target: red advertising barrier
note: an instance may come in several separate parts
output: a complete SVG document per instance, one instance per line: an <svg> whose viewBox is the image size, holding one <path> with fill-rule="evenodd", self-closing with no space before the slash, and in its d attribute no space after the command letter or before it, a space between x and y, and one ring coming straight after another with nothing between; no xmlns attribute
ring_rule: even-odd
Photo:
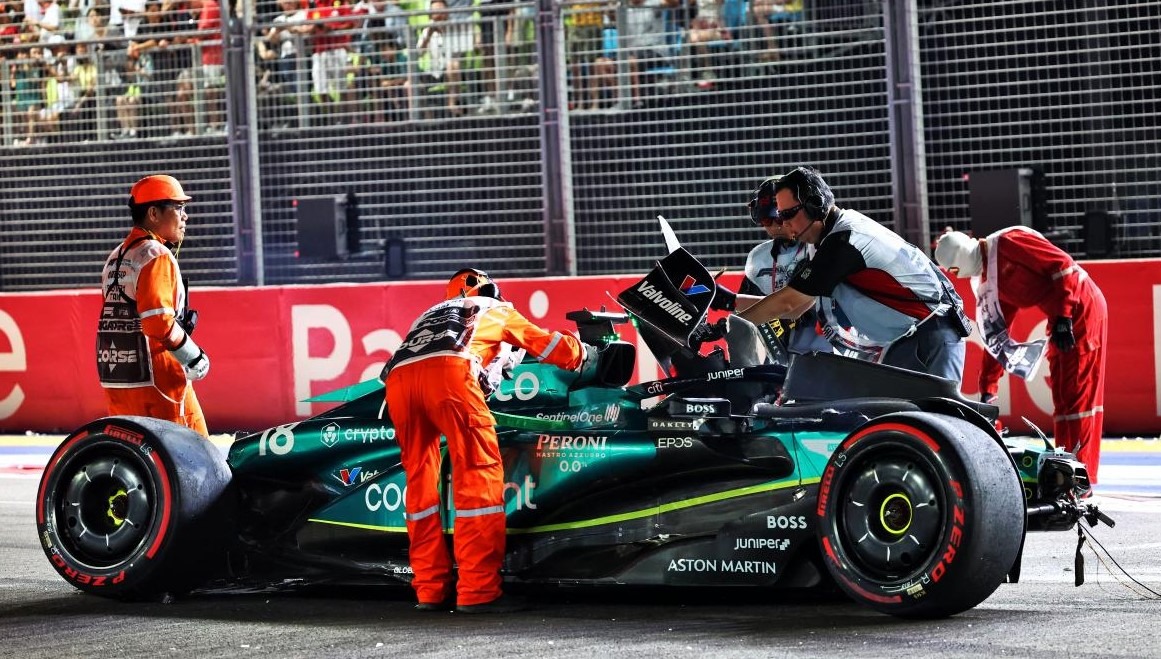
<svg viewBox="0 0 1161 659"><path fill-rule="evenodd" d="M195 385L212 432L255 430L299 419L325 410L330 404L307 404L301 400L376 376L417 315L443 295L444 282L405 282L381 284L192 289L191 302L202 318L195 337L211 358L210 375ZM95 374L95 326L100 306L99 292L95 290L0 294L0 432L65 432L105 413L103 396ZM1161 260L1091 262L1083 265L1107 296L1110 314L1108 375L1106 381L1106 431L1118 434L1154 434L1161 429L1157 333L1161 282ZM504 293L527 317L551 329L573 329L564 314L581 307L619 309L611 297L638 279L635 275L616 277L549 278L501 281ZM1003 379L999 398L1005 422L1018 428L1021 415L1050 431L1051 403L1045 363L1032 382ZM1016 317L1012 336L1018 340L1045 335L1045 320L1030 311ZM963 392L975 396L981 351L978 337L971 337ZM638 380L660 377L655 360L639 345ZM619 327L624 340L638 340L631 324ZM975 299L962 280L959 288L972 311ZM737 273L725 276L727 285L737 284Z"/></svg>

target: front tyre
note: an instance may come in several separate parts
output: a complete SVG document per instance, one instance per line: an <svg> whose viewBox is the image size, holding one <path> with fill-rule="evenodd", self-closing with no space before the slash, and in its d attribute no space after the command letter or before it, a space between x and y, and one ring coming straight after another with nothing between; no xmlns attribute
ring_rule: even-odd
<svg viewBox="0 0 1161 659"><path fill-rule="evenodd" d="M36 502L37 531L47 558L62 577L83 591L117 599L143 598L187 591L203 582L221 562L226 521L224 512L230 472L222 454L210 441L184 426L147 417L125 416L99 419L71 433L53 453L42 476Z"/></svg>
<svg viewBox="0 0 1161 659"><path fill-rule="evenodd" d="M912 618L940 618L975 607L999 587L1014 564L1024 539L1025 509L1020 481L1007 452L993 437L967 421L943 415L906 412L879 417L849 436L830 458L820 485L817 512L824 563L841 588L853 599L881 612Z"/></svg>

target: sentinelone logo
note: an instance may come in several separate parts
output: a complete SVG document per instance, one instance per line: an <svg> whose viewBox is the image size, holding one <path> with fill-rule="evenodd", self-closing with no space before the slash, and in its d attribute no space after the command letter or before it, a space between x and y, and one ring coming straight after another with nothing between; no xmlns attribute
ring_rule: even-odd
<svg viewBox="0 0 1161 659"><path fill-rule="evenodd" d="M588 408L577 411L566 411L551 413L537 412L536 418L557 421L566 421L572 423L592 425L601 424L615 424L619 418L621 408L614 403L606 406L603 413Z"/></svg>
<svg viewBox="0 0 1161 659"><path fill-rule="evenodd" d="M688 323L692 320L693 316L684 310L679 302L669 299L660 291L647 282L643 281L638 287L637 291L644 297L654 303L665 312L679 321L683 323Z"/></svg>

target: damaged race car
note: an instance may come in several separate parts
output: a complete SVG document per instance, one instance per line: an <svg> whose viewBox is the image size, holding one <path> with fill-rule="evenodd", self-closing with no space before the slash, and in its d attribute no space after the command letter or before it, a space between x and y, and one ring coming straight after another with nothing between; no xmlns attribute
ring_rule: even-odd
<svg viewBox="0 0 1161 659"><path fill-rule="evenodd" d="M1090 489L1085 465L1045 442L1005 442L994 426L998 408L962 398L954 381L831 354L786 355L775 326L757 327L733 315L708 323L714 278L695 258L678 246L642 279L617 296L626 312L580 310L568 314L585 342L600 347L599 360L580 373L525 360L491 399L505 468L508 539L504 568L506 583L536 585L728 587L778 589L837 588L876 611L917 619L949 616L977 606L1004 582L1018 580L1025 534L1111 520L1083 500ZM372 380L316 399L341 403L320 415L237 438L226 455L187 428L144 417L108 417L91 422L64 439L45 467L37 496L36 521L45 554L63 578L86 593L120 599L156 598L216 585L407 584L411 578L404 510L405 477L380 381ZM631 321L672 377L630 385L636 362L636 345L619 340L617 327ZM441 512L450 543L455 513L446 459Z"/></svg>

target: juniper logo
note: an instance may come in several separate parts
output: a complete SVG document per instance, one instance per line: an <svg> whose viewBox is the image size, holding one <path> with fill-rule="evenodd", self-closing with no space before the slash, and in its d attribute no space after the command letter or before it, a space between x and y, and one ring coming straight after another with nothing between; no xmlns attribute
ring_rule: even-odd
<svg viewBox="0 0 1161 659"><path fill-rule="evenodd" d="M685 311L679 302L668 298L659 290L647 282L642 281L637 290L642 296L651 301L668 314L683 323L689 323L693 318L692 314Z"/></svg>

